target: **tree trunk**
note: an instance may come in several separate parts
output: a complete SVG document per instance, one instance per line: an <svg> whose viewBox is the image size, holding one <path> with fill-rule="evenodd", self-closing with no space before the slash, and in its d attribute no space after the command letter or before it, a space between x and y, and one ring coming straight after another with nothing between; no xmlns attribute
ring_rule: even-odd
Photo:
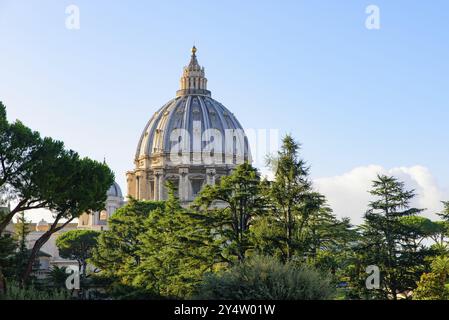
<svg viewBox="0 0 449 320"><path fill-rule="evenodd" d="M13 218L15 214L20 213L18 212L23 211L23 207L26 202L25 200L21 200L14 209L5 216L4 217L0 222L0 233L1 235Z"/></svg>
<svg viewBox="0 0 449 320"><path fill-rule="evenodd" d="M54 233L64 228L67 224L71 222L74 218L73 217L59 227L57 226L59 219L56 219L48 231L43 234L35 243L32 250L26 266L25 270L22 275L21 280L23 286L25 286L31 274L33 265L38 254L43 245L47 242Z"/></svg>
<svg viewBox="0 0 449 320"><path fill-rule="evenodd" d="M292 234L291 229L291 213L290 206L287 211L286 218L286 257L286 261L289 261L291 257L291 250L290 246Z"/></svg>
<svg viewBox="0 0 449 320"><path fill-rule="evenodd" d="M50 231L48 231L42 235L35 243L30 254L26 267L23 273L21 278L22 286L25 286L29 278L32 271L33 264L34 264L39 252L41 248L48 240L51 236L51 235Z"/></svg>

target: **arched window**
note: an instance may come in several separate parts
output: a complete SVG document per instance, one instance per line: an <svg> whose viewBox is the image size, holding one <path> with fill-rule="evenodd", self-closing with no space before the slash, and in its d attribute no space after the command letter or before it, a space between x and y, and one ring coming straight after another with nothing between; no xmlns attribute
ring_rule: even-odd
<svg viewBox="0 0 449 320"><path fill-rule="evenodd" d="M100 219L98 220L102 221L106 221L108 218L108 212L106 210L102 210L100 213L100 217L99 217Z"/></svg>
<svg viewBox="0 0 449 320"><path fill-rule="evenodd" d="M201 190L204 183L204 179L194 179L191 181L192 189L192 195L194 198L198 195Z"/></svg>

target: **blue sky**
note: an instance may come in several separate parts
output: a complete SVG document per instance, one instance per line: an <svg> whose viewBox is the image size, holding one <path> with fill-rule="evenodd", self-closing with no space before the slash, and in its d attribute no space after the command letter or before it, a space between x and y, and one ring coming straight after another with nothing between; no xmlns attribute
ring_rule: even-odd
<svg viewBox="0 0 449 320"><path fill-rule="evenodd" d="M448 119L449 83L449 37L448 2L358 0L272 1L51 1L0 0L0 99L7 105L10 121L17 118L43 134L64 140L67 146L97 160L105 158L115 172L120 185L126 190L124 171L132 169L136 144L146 122L157 109L174 96L182 68L189 61L190 47L195 43L200 64L204 65L213 97L231 109L245 128L278 128L282 133L291 132L303 145L303 156L311 166L313 178L339 177L359 167L375 165L386 169L422 167L427 170L434 185L445 195L449 187ZM366 7L372 4L380 8L381 30L365 29ZM75 3L80 9L80 30L65 29L66 7Z"/></svg>

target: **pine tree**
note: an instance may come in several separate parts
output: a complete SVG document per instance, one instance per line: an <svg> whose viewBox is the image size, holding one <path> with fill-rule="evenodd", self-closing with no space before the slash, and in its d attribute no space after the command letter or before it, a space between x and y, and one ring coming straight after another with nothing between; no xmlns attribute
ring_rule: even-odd
<svg viewBox="0 0 449 320"><path fill-rule="evenodd" d="M87 277L87 270L88 260L92 257L92 253L97 244L97 242L100 232L93 230L70 230L60 235L56 240L56 245L59 251L59 255L63 258L71 260L76 260L82 277L85 278Z"/></svg>
<svg viewBox="0 0 449 320"><path fill-rule="evenodd" d="M203 227L196 213L181 207L179 199L175 197L175 192L173 184L167 182L168 198L165 202L155 202L131 200L124 208L119 209L109 222L110 229L101 234L92 260L97 267L101 268L101 274L112 279L112 294L119 298L159 298L163 297L178 298L188 298L195 287L201 280L205 272L212 271L220 261L217 257L218 248L209 231Z"/></svg>
<svg viewBox="0 0 449 320"><path fill-rule="evenodd" d="M167 183L168 197L164 209L160 208L152 212L145 221L146 231L139 238L142 244L138 253L141 258L141 264L131 275L129 282L134 286L143 286L149 291L161 296L176 298L186 298L191 295L195 287L201 280L205 272L212 272L216 261L213 250L217 248L208 230L204 229L196 218L194 213L181 207L179 200L175 195L175 190L173 184Z"/></svg>
<svg viewBox="0 0 449 320"><path fill-rule="evenodd" d="M115 278L120 278L125 271L134 269L140 265L141 258L138 252L141 246L140 236L146 231L145 221L150 214L156 209L165 207L165 202L143 201L139 201L131 198L127 205L117 210L113 216L108 221L109 229L101 233L98 239L98 244L93 251L93 256L91 260L95 266L102 270L102 274L108 277Z"/></svg>
<svg viewBox="0 0 449 320"><path fill-rule="evenodd" d="M193 207L198 214L198 218L202 227L208 229L215 242L218 242L221 249L220 256L224 262L232 264L244 261L250 251L254 246L251 240L251 226L257 219L263 217L266 211L266 198L262 193L263 187L260 180L260 175L257 170L248 163L244 163L236 168L230 176L223 177L219 185L211 186L206 186L195 200Z"/></svg>
<svg viewBox="0 0 449 320"><path fill-rule="evenodd" d="M284 260L289 260L301 246L300 239L295 238L295 234L300 235L313 211L318 210L323 201L322 197L316 193L312 193L311 184L309 177L309 169L306 165L305 161L299 157L300 145L289 135L283 138L283 143L277 156L269 162L275 171L275 179L270 188L270 198L273 202L271 207L274 218L274 222L278 222L280 227L283 231L283 235L278 238Z"/></svg>
<svg viewBox="0 0 449 320"><path fill-rule="evenodd" d="M322 256L323 251L328 251L326 256L330 256L329 250L344 251L346 245L354 235L348 220L339 221L327 204L324 196L314 190L309 175L309 169L304 160L300 158L300 145L288 134L283 140L282 146L276 157L269 159L268 163L275 172L274 182L268 183L264 190L268 197L270 202L268 214L265 218L258 221L253 229L255 235L254 239L257 251L262 254L276 255L284 261L295 259L303 262L308 261L314 264L318 255Z"/></svg>
<svg viewBox="0 0 449 320"><path fill-rule="evenodd" d="M424 266L424 259L426 251L414 240L417 236L409 226L404 224L402 218L416 216L424 210L410 207L410 202L415 196L414 190L406 191L403 183L395 178L383 175L378 175L377 180L373 181L373 187L370 192L376 199L370 203L369 208L364 217L365 221L361 228L362 240L357 249L360 255L362 276L359 283L361 291L370 296L396 300L399 293L414 289ZM367 292L362 279L368 275L364 274L365 267L369 265L377 265L381 272L381 288L374 292Z"/></svg>

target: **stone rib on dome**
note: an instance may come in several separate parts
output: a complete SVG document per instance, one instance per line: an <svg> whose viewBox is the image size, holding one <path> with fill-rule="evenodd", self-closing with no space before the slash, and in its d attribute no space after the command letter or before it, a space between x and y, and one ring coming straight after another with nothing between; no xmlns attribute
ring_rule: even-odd
<svg viewBox="0 0 449 320"><path fill-rule="evenodd" d="M202 137L207 129L215 129L219 131L222 137L222 150L225 154L226 147L225 143L226 131L230 129L244 131L236 117L225 107L220 103L210 97L201 95L186 95L171 100L155 113L145 127L138 144L136 152L136 160L145 157L149 157L170 152L177 143L176 141L170 141L170 136L175 129L184 129L190 134L189 152L193 152L194 145L193 141L194 137L194 122L200 123ZM245 157L248 161L248 143L246 138L237 136L237 142L245 146Z"/></svg>

